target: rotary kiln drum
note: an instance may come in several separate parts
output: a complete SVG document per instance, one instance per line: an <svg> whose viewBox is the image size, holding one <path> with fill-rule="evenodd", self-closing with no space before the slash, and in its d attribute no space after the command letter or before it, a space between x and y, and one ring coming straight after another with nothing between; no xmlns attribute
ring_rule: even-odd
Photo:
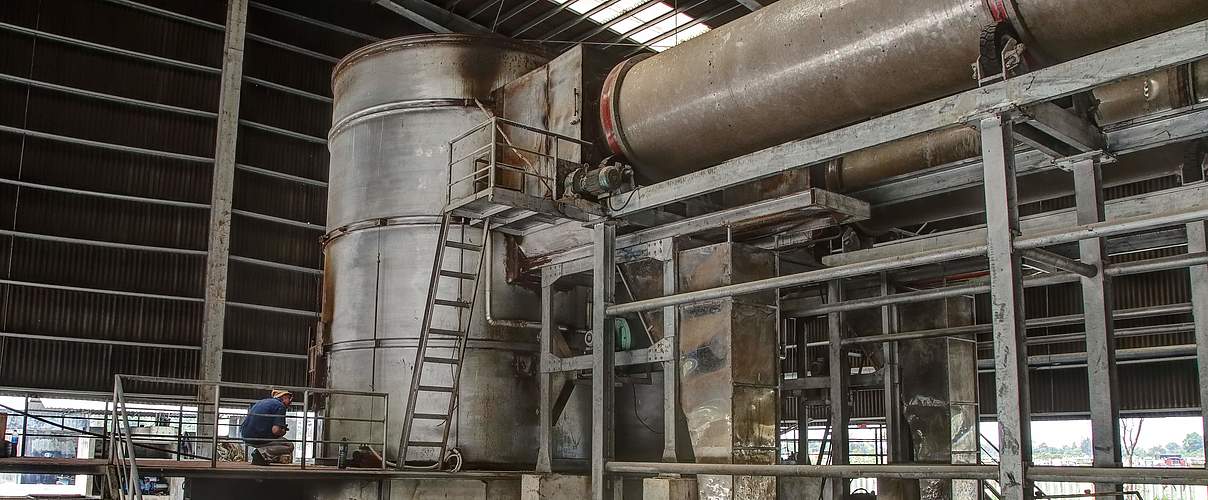
<svg viewBox="0 0 1208 500"><path fill-rule="evenodd" d="M333 74L333 127L329 137L330 161L328 229L334 237L326 245L324 319L330 332L329 383L332 388L390 393L388 459L396 460L406 402L448 181L448 141L488 118L475 101L488 103L491 90L547 62L537 49L504 39L457 35L421 35L378 42L352 53L337 65ZM483 309L485 286L480 286L460 385L459 404L450 435L450 446L460 449L467 463L488 464L532 463L536 456L536 380L526 370L535 363L533 333L488 327ZM351 421L329 422L326 440L381 441L382 425ZM364 398L333 398L328 405L331 417L380 418L383 411ZM495 309L507 312L534 300L533 295L496 286ZM477 253L448 249L444 268L471 271L477 267ZM416 421L413 440L437 440L440 429L430 421ZM457 313L448 308L436 308L433 327L453 326ZM444 397L417 402L417 412L434 412ZM408 458L434 460L435 450L414 449ZM452 342L434 338L432 346L453 346ZM467 229L465 235L478 239L479 229ZM441 287L452 295L452 286ZM457 178L469 172L453 172Z"/></svg>

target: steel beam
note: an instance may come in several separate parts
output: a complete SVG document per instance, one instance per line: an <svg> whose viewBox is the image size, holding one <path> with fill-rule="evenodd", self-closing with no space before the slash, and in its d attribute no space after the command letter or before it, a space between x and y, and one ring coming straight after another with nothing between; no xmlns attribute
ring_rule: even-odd
<svg viewBox="0 0 1208 500"><path fill-rule="evenodd" d="M471 20L467 19L424 0L373 0L374 4L410 20L435 33L456 33L492 34L493 31Z"/></svg>
<svg viewBox="0 0 1208 500"><path fill-rule="evenodd" d="M608 462L613 458L614 436L614 361L615 337L613 329L613 320L606 313L606 308L614 301L615 281L615 235L616 227L612 221L602 221L593 226L593 290L592 313L593 332L592 351L592 399L591 500L612 500L612 485L605 468Z"/></svg>
<svg viewBox="0 0 1208 500"><path fill-rule="evenodd" d="M946 465L924 464L895 465L768 465L711 463L707 464L697 463L613 462L608 468L610 472L621 474L638 474L649 475L669 473L680 474L709 474L724 475L837 478L859 478L866 477L904 479L992 479L996 477L996 467L989 465Z"/></svg>
<svg viewBox="0 0 1208 500"><path fill-rule="evenodd" d="M163 65L215 75L221 75L222 69L129 50L24 27L7 23L0 23L0 30L5 30L21 34L96 51ZM331 98L272 82L251 77L243 76L244 81L301 97L329 104L333 102Z"/></svg>
<svg viewBox="0 0 1208 500"><path fill-rule="evenodd" d="M248 5L253 8L268 12L291 19L323 28L335 32L364 40L368 42L373 42L380 41L382 38L363 33L341 26L307 17L293 12L254 1Z"/></svg>
<svg viewBox="0 0 1208 500"><path fill-rule="evenodd" d="M171 253L181 255L203 256L208 253L203 250L197 250L102 241L4 230L0 230L0 235L21 238L70 244L138 251L162 253ZM260 266L300 273L316 275L321 275L322 271L318 269L232 255L229 260Z"/></svg>
<svg viewBox="0 0 1208 500"><path fill-rule="evenodd" d="M829 387L829 397L831 438L830 443L831 465L849 465L848 429L851 413L848 403L848 396L850 369L850 360L842 343L843 335L842 313L835 312L828 314L828 335L830 342L828 349L829 361L829 376L831 383ZM847 498L849 482L845 479L835 478L830 481L831 499L840 499ZM833 280L828 283L827 297L829 302L837 303L843 300L843 280Z"/></svg>
<svg viewBox="0 0 1208 500"><path fill-rule="evenodd" d="M1107 150L1118 156L1194 139L1208 135L1208 102L1160 114L1142 120L1116 125L1106 133ZM916 172L888 180L882 183L850 193L854 197L870 202L875 207L881 207L946 193L979 185L981 181L981 167L979 157L920 172ZM1053 170L1057 167L1050 157L1037 150L1017 151L1017 175L1028 175Z"/></svg>
<svg viewBox="0 0 1208 500"><path fill-rule="evenodd" d="M753 12L762 8L766 6L765 2L758 0L735 0L744 7Z"/></svg>
<svg viewBox="0 0 1208 500"><path fill-rule="evenodd" d="M1097 467L1122 467L1119 420L1120 414L1115 348L1116 338L1113 329L1111 279L1105 272L1081 275L1080 280L1082 295L1085 339L1088 362L1088 387L1090 395L1091 436L1093 465ZM1082 225L1106 221L1101 166L1097 158L1089 158L1076 162L1071 166L1075 187L1077 222ZM1105 242L1101 237L1079 241L1079 251L1082 264L1092 266L1093 271L1105 268L1107 254ZM1103 494L1123 491L1120 483L1095 483L1095 492Z"/></svg>
<svg viewBox="0 0 1208 500"><path fill-rule="evenodd" d="M514 38L518 38L524 33L536 26L562 12L566 11L575 1L566 1L555 7L540 15L534 17L510 34Z"/></svg>
<svg viewBox="0 0 1208 500"><path fill-rule="evenodd" d="M586 34L576 37L575 42L580 43L586 42L593 37L608 30L620 22L631 17L656 4L662 3L662 0L646 0L646 1L627 10L610 20L597 26Z"/></svg>
<svg viewBox="0 0 1208 500"><path fill-rule="evenodd" d="M1021 111L1027 123L1037 130L1075 150L1083 153L1104 149L1106 142L1103 133L1090 121L1052 103L1046 102L1026 107Z"/></svg>
<svg viewBox="0 0 1208 500"><path fill-rule="evenodd" d="M883 393L886 430L886 458L888 463L908 461L909 457L908 450L903 448L906 425L902 417L900 395L900 378L897 342L886 342L882 344L883 367ZM893 305L885 305L880 308L882 335L893 335L898 331L897 308ZM882 272L880 278L881 297L891 296L894 290L887 273Z"/></svg>
<svg viewBox="0 0 1208 500"><path fill-rule="evenodd" d="M619 236L616 243L617 248L624 250L644 244L662 245L671 239L726 227L774 215L809 209L825 210L839 217L840 221L848 222L868 219L870 212L868 204L850 197L816 188L812 188L798 193L713 212L703 215L667 223L648 229ZM591 255L591 246L583 245L562 251L552 256L547 265L554 265L587 258ZM826 224L831 226L833 218L828 218Z"/></svg>
<svg viewBox="0 0 1208 500"><path fill-rule="evenodd" d="M893 241L867 249L824 256L821 262L828 266L838 266L891 257L941 247L972 244L986 240L985 225L981 225L946 232ZM1162 212L1172 209L1186 210L1202 208L1208 208L1208 183L1202 183L1106 201L1105 211L1107 219L1112 221L1129 219ZM1077 209L1069 208L1020 218L1022 237L1028 237L1053 228L1077 226ZM1121 246L1116 238L1108 241L1109 248ZM1204 122L1208 125L1208 116L1204 116ZM1146 240L1153 240L1152 236L1146 236Z"/></svg>
<svg viewBox="0 0 1208 500"><path fill-rule="evenodd" d="M781 288L802 285L855 276L981 256L987 252L988 245L973 244L956 246L829 268L792 274L776 277L615 305L608 308L608 315L618 315L654 309L671 305L684 304ZM1025 237L1012 237L1015 250L1022 250L1070 243L1089 238L1099 238L1188 223L1208 218L1208 208L1198 208L1190 210L1163 213L1117 221L1076 226L1072 228L1056 229ZM1145 272L1129 264L1123 264L1105 269L1108 275ZM1154 259L1146 264L1161 269L1172 264L1161 259ZM1202 258L1202 253L1170 257L1195 261ZM1066 279L1066 276L1056 275L1045 279ZM1182 266L1191 265L1195 262L1182 262Z"/></svg>
<svg viewBox="0 0 1208 500"><path fill-rule="evenodd" d="M739 4L731 5L724 5L706 14L696 18L689 22L679 26L644 43L638 48L626 54L625 59L641 53L646 50L653 50L651 47L668 38L672 37L685 30L700 24L706 23L722 15L741 8Z"/></svg>
<svg viewBox="0 0 1208 500"><path fill-rule="evenodd" d="M957 124L976 121L982 116L1005 110L1036 104L1091 89L1097 86L1131 76L1189 62L1208 55L1208 46L1202 42L1208 35L1208 21L1191 25L1030 73L1026 78L1014 78L813 137L786 143L759 151L683 176L638 189L624 197L634 196L627 205L609 214L617 217L650 209L778 174L785 171L816 164L869 147Z"/></svg>
<svg viewBox="0 0 1208 500"><path fill-rule="evenodd" d="M554 29L540 36L542 41L548 41L553 40L556 36L577 25L587 20L592 16L600 12L617 4L621 0L605 0L589 10L577 15L574 19L560 25Z"/></svg>
<svg viewBox="0 0 1208 500"><path fill-rule="evenodd" d="M1040 264L1054 268L1061 271L1069 271L1084 277L1091 278L1095 277L1099 271L1095 266L1089 265L1043 249L1028 249L1020 252L1022 257Z"/></svg>
<svg viewBox="0 0 1208 500"><path fill-rule="evenodd" d="M539 444L537 461L535 471L539 473L552 473L552 432L555 424L552 403L554 374L542 369L539 375L539 422L538 432ZM543 365L552 354L552 336L556 334L555 330L554 291L553 286L558 277L556 268L545 268L542 273L540 294L541 295L540 361ZM492 279L489 274L486 279Z"/></svg>
<svg viewBox="0 0 1208 500"><path fill-rule="evenodd" d="M1208 264L1189 267L1189 275L1191 291L1191 306L1194 319L1201 414L1203 418L1204 435L1208 435ZM1208 252L1208 231L1203 220L1186 225L1189 252Z"/></svg>
<svg viewBox="0 0 1208 500"><path fill-rule="evenodd" d="M207 164L212 162L211 158L123 145L70 137L56 134L0 125L0 132L9 133L35 138L108 150L141 155L178 160L194 163ZM236 168L244 171L323 188L327 186L327 182L292 175L237 163Z"/></svg>
<svg viewBox="0 0 1208 500"><path fill-rule="evenodd" d="M222 381L222 356L229 262L234 175L239 123L239 114L248 6L248 0L228 0L226 26L224 44L215 156L213 171L206 265L200 376L203 380Z"/></svg>
<svg viewBox="0 0 1208 500"><path fill-rule="evenodd" d="M679 397L679 375L678 306L663 307L663 339L668 342L669 352L669 359L662 364L663 372L663 408L664 412L663 427L664 446L662 458L664 462L678 462L676 422L680 412ZM664 247L668 249L667 258L663 263L663 294L673 294L677 291L678 268L678 257L674 238L666 238Z"/></svg>
<svg viewBox="0 0 1208 500"><path fill-rule="evenodd" d="M635 27L610 39L606 47L610 47L627 39L632 36L645 30L659 23L697 7L706 3L709 0L698 0L692 3L683 4L674 9L652 19L642 23ZM581 41L586 41L587 38L581 38Z"/></svg>
<svg viewBox="0 0 1208 500"><path fill-rule="evenodd" d="M1014 164L1012 124L1006 116L998 115L983 119L979 124L981 134L987 226L988 257L991 280L991 304L995 359L995 389L1001 448L999 474L1001 496L1002 500L1031 500L1033 491L1025 473L1031 462L1030 419L1023 289L1019 254L1015 246L1015 238L1019 231Z"/></svg>

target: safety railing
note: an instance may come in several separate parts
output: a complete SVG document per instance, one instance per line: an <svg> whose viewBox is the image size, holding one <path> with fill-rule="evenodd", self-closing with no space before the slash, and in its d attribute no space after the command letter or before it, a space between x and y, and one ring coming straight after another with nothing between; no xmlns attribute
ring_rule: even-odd
<svg viewBox="0 0 1208 500"><path fill-rule="evenodd" d="M289 432L277 441L291 443L295 448L288 465L297 469L343 467L349 463L348 447L353 447L362 456L353 466L385 469L388 464L384 456L388 441L389 397L383 393L302 387L294 387L129 375L116 375L109 419L114 424L109 437L110 462L115 472L122 498L141 500L139 465L155 459L155 465L194 469L235 467L247 461L248 448L236 428L250 415L250 404L256 399L266 398L274 389L289 390L295 398L284 415ZM148 398L130 395L127 390L134 383L145 389L156 386L191 387L196 389L195 396ZM342 407L352 407L352 401L369 399L369 404L356 406L368 410L368 416L325 416L318 409L321 400L339 399ZM372 437L371 441L324 439L324 435L334 435L333 427L357 428L353 434ZM336 450L337 458L330 455L331 450Z"/></svg>
<svg viewBox="0 0 1208 500"><path fill-rule="evenodd" d="M590 142L498 117L491 118L450 140L448 144L448 189L446 195L452 208L476 199L498 187L518 191L538 198L559 199L562 194L562 187L557 180L566 172L581 165L576 159L583 147L591 147Z"/></svg>

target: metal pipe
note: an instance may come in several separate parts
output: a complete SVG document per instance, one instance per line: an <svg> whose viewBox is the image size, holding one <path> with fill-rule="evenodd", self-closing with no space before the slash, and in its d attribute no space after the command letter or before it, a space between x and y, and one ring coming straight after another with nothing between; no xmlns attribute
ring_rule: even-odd
<svg viewBox="0 0 1208 500"><path fill-rule="evenodd" d="M617 315L719 298L741 295L792 286L796 286L872 273L985 255L986 245L978 244L947 248L811 271L644 300L610 306L606 309L609 315ZM1069 243L1084 239L1109 236L1201 220L1208 218L1208 208L1176 212L1169 212L1149 217L1138 217L1109 222L1081 225L1016 239L1013 246L1020 250ZM1197 262L1198 254L1186 257L1187 262Z"/></svg>
<svg viewBox="0 0 1208 500"><path fill-rule="evenodd" d="M938 337L988 333L992 330L992 325L988 324L974 325L904 332L886 335L874 335L848 338L843 341L844 345L864 344ZM1117 320L1188 313L1192 305L1184 303L1132 309L1114 312L1113 318ZM1063 325L1080 324L1083 320L1083 315L1071 315L1027 319L1025 328L1040 328ZM808 342L806 347L819 347L828 345L828 341ZM1046 339L1049 337L1039 337L1037 339ZM1133 334L1142 334L1139 330Z"/></svg>
<svg viewBox="0 0 1208 500"><path fill-rule="evenodd" d="M979 40L984 29L1000 21L1011 24L1034 58L1046 62L1065 61L1208 18L1208 4L1200 0L1162 0L1147 2L1088 0L1005 0L997 3L972 0L906 0L887 4L874 0L791 0L776 3L645 60L620 64L605 87L601 101L602 123L611 151L627 158L648 179L661 180L689 173L754 151L817 134L974 87L968 66L979 57ZM1095 22L1068 24L1065 19L1091 19Z"/></svg>
<svg viewBox="0 0 1208 500"><path fill-rule="evenodd" d="M1127 263L1123 263L1105 268L1104 273L1109 276L1117 276L1135 274L1174 269L1184 267L1208 264L1208 253L1200 252L1178 255Z"/></svg>
<svg viewBox="0 0 1208 500"><path fill-rule="evenodd" d="M661 474L711 474L722 475L839 478L853 478L868 477L902 479L993 479L997 477L999 467L990 465L941 465L921 464L899 465L778 465L679 463L647 462L629 462L613 461L604 466L610 474L656 475Z"/></svg>
<svg viewBox="0 0 1208 500"><path fill-rule="evenodd" d="M1084 277L1095 277L1098 273L1098 269L1094 266L1070 259L1060 255L1041 249L1028 249L1020 252L1022 257L1033 261L1065 271L1069 271Z"/></svg>
<svg viewBox="0 0 1208 500"><path fill-rule="evenodd" d="M1056 482L1123 482L1133 484L1201 485L1208 485L1208 469L1198 468L1148 468L1134 467L1110 468L1043 466L1033 466L1028 469L1028 478L1035 481Z"/></svg>
<svg viewBox="0 0 1208 500"><path fill-rule="evenodd" d="M1197 347L1193 344L1160 346L1126 349L1121 349L1116 352L1118 361L1173 358L1179 357L1195 356ZM1087 360L1087 354L1083 352L1066 353L1042 355L1033 355L1028 357L1028 366L1034 366L1084 364ZM980 359L978 363L979 372L987 373L994 370L994 359Z"/></svg>
<svg viewBox="0 0 1208 500"><path fill-rule="evenodd" d="M947 287L853 300L807 308L784 311L787 317L808 317L821 315L833 312L843 312L897 304L921 302L931 300L987 293L990 285L980 284ZM1109 276L1119 276L1175 269L1208 263L1208 253L1195 253L1178 255L1108 266L1103 273ZM1051 274L1025 279L1024 286L1030 288L1078 281L1077 275L1069 274ZM1074 323L1081 321L1081 315L1073 315Z"/></svg>

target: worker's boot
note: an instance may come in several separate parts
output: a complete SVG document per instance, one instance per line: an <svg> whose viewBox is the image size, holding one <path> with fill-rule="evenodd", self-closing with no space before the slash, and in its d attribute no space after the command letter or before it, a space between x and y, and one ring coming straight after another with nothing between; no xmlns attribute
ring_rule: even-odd
<svg viewBox="0 0 1208 500"><path fill-rule="evenodd" d="M269 463L262 454L259 449L253 449L249 456L250 460L253 465L261 466L265 466L269 465Z"/></svg>

